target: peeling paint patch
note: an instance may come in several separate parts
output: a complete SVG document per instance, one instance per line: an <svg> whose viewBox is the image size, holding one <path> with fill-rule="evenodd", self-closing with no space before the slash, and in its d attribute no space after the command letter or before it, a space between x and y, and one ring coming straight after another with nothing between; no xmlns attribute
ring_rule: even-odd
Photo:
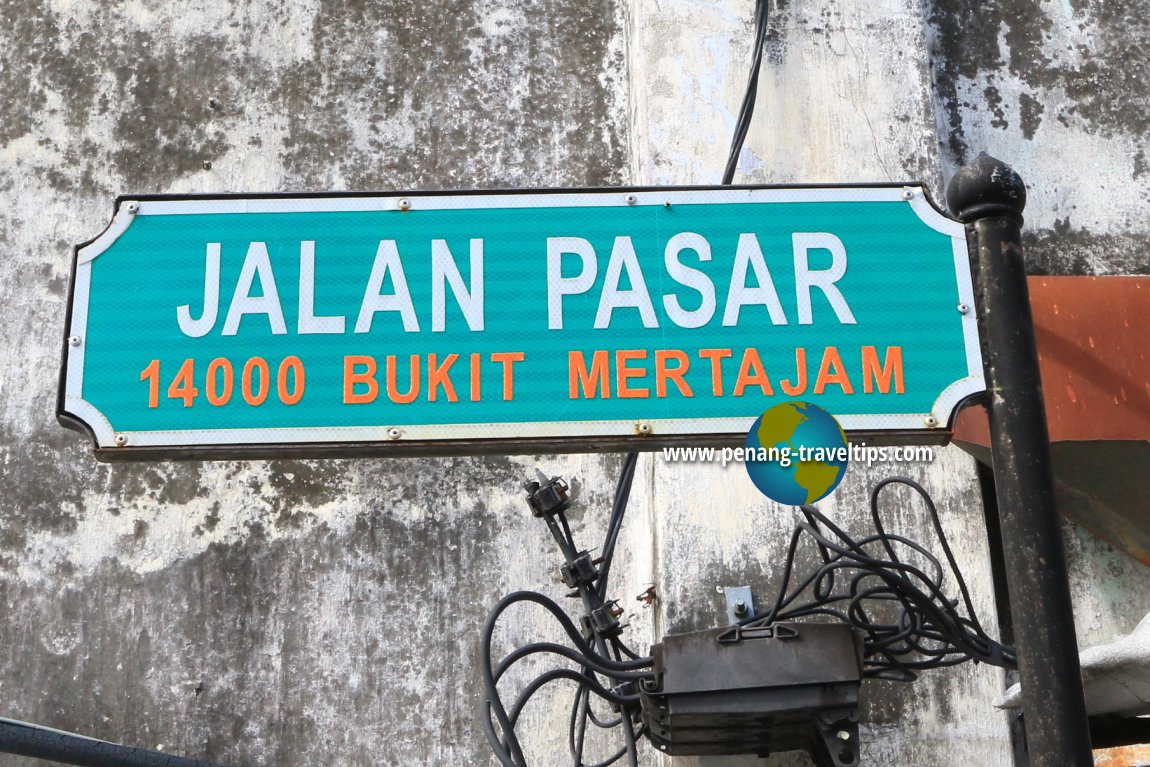
<svg viewBox="0 0 1150 767"><path fill-rule="evenodd" d="M1105 237L1141 236L1150 233L1145 207L1150 201L1150 179L1140 172L1137 158L1150 134L1150 64L1142 53L1150 43L1150 17L1133 6L1086 0L1071 5L1056 0L1022 3L993 0L973 5L955 0L931 0L925 5L931 45L936 112L948 175L980 151L988 151L1018 169L1028 187L1027 224L1038 231L1053 229L1055 220L1074 220L1077 228ZM1072 241L1066 258L1051 271L1065 274L1092 261L1107 264L1130 263L1124 256L1113 258L1102 252L1085 261Z"/></svg>
<svg viewBox="0 0 1150 767"><path fill-rule="evenodd" d="M963 136L964 110L979 109L977 104L963 103L959 96L960 82L991 73L1017 78L1030 98L1052 103L1054 93L1066 94L1061 118L1103 136L1145 136L1150 130L1150 64L1141 53L1150 41L1150 26L1145 13L1133 6L1091 0L1080 5L1069 17L1056 2L1021 3L993 0L973 5L955 0L935 0L929 4L928 19L933 30L935 49L935 86L946 111L953 134L949 149L956 163L965 163L967 150Z"/></svg>
<svg viewBox="0 0 1150 767"><path fill-rule="evenodd" d="M1038 275L1129 275L1150 274L1150 234L1137 233L1107 234L1072 227L1068 219L1058 219L1052 229L1024 230L1023 242L1028 273Z"/></svg>
<svg viewBox="0 0 1150 767"><path fill-rule="evenodd" d="M931 121L932 107L926 95L928 78L918 2L895 2L878 6L853 1L829 5L771 4L770 27L755 110L736 176L736 183L804 183L894 180L920 179L937 192L941 178ZM754 26L748 7L737 2L699 3L684 0L651 6L637 5L632 25L632 94L637 182L675 185L719 182L750 70Z"/></svg>
<svg viewBox="0 0 1150 767"><path fill-rule="evenodd" d="M1103 644L1132 631L1140 619L1150 611L1150 569L1130 556L1090 534L1072 522L1063 519L1062 525L1069 570L1078 643L1082 648Z"/></svg>
<svg viewBox="0 0 1150 767"><path fill-rule="evenodd" d="M1024 93L1019 96L1020 116L1019 115L1020 125L1024 137L1029 140L1034 138L1037 131L1041 124L1041 117L1045 110L1043 104L1028 93Z"/></svg>

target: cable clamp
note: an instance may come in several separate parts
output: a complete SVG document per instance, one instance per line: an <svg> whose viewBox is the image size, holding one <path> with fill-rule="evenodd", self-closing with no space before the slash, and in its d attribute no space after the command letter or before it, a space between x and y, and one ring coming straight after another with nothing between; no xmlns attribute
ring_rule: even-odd
<svg viewBox="0 0 1150 767"><path fill-rule="evenodd" d="M551 516L563 512L571 506L572 500L569 496L569 488L566 482L560 477L552 477L548 480L543 473L539 473L539 481L533 480L525 481L523 487L527 494L527 502L535 517Z"/></svg>

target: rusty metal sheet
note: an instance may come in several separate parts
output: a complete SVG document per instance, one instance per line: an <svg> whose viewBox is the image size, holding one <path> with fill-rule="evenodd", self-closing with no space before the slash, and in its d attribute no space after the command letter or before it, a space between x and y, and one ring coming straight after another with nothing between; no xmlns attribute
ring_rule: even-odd
<svg viewBox="0 0 1150 767"><path fill-rule="evenodd" d="M1150 279L1138 277L1030 277L1029 285L1051 442L1101 440L1150 440L1150 345L1145 338L1150 317ZM958 415L954 439L982 445L989 444L985 413L981 408L969 408Z"/></svg>
<svg viewBox="0 0 1150 767"><path fill-rule="evenodd" d="M1138 745L1114 748L1094 750L1094 767L1150 767L1150 745Z"/></svg>
<svg viewBox="0 0 1150 767"><path fill-rule="evenodd" d="M1150 348L1145 335L1150 313L1150 279L1142 277L1030 277L1029 284L1060 511L1090 531L1150 566L1150 517L1145 499L1144 479L1150 466ZM954 442L985 462L989 462L989 434L985 408L977 406L964 409L956 418Z"/></svg>

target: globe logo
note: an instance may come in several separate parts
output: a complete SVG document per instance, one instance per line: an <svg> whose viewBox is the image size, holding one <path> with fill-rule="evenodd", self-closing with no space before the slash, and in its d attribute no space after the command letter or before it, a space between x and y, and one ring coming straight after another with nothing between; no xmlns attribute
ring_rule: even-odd
<svg viewBox="0 0 1150 767"><path fill-rule="evenodd" d="M786 402L767 409L754 423L746 437L747 458L745 465L751 480L762 493L776 502L791 505L809 504L825 497L837 487L847 470L850 449L843 429L831 414L818 406L804 402Z"/></svg>

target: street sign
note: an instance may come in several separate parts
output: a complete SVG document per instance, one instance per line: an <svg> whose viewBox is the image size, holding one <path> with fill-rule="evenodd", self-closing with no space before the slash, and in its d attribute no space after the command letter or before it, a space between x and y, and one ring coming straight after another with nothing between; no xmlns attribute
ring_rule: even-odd
<svg viewBox="0 0 1150 767"><path fill-rule="evenodd" d="M89 432L102 459L645 449L670 444L740 444L754 418L779 401L802 400L819 404L856 434L942 439L958 402L984 389L965 230L935 209L920 186L876 186L634 189L430 194L123 198L106 232L76 250L58 415L63 424Z"/></svg>

